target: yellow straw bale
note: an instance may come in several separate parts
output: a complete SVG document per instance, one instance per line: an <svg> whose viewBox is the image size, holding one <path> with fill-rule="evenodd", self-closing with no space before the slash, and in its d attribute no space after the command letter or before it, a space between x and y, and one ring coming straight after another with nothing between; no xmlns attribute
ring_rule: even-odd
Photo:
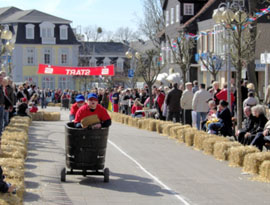
<svg viewBox="0 0 270 205"><path fill-rule="evenodd" d="M16 128L20 130L21 130L21 129L26 131L28 134L29 126L28 124L14 123L13 124L9 124L5 129L12 128Z"/></svg>
<svg viewBox="0 0 270 205"><path fill-rule="evenodd" d="M187 146L193 146L194 142L194 137L196 133L197 132L198 132L196 128L185 128L187 129L184 135L185 143Z"/></svg>
<svg viewBox="0 0 270 205"><path fill-rule="evenodd" d="M15 116L13 117L12 117L9 124L18 123L24 123L30 125L31 123L31 118L29 117Z"/></svg>
<svg viewBox="0 0 270 205"><path fill-rule="evenodd" d="M26 144L22 141L18 141L6 139L1 139L1 144L4 145L8 145L19 146L26 147Z"/></svg>
<svg viewBox="0 0 270 205"><path fill-rule="evenodd" d="M142 126L142 129L148 130L150 121L148 120L150 119L144 119L144 122Z"/></svg>
<svg viewBox="0 0 270 205"><path fill-rule="evenodd" d="M13 132L7 131L5 130L2 134L2 140L8 140L20 142L25 144L25 146L26 146L28 139L28 134L27 136L26 132Z"/></svg>
<svg viewBox="0 0 270 205"><path fill-rule="evenodd" d="M148 130L151 131L156 131L156 127L158 126L156 126L159 121L157 120L153 120L149 119L149 126Z"/></svg>
<svg viewBox="0 0 270 205"><path fill-rule="evenodd" d="M259 177L260 177L262 181L269 182L270 182L270 160L264 160L259 169Z"/></svg>
<svg viewBox="0 0 270 205"><path fill-rule="evenodd" d="M253 146L235 146L237 147L233 147L229 148L229 155L228 157L229 161L229 165L232 166L238 167L239 166L243 166L243 163L245 155L251 153L259 152L261 151L257 148Z"/></svg>
<svg viewBox="0 0 270 205"><path fill-rule="evenodd" d="M194 143L193 145L195 150L203 150L203 141L209 138L217 137L217 135L206 134L208 133L201 131L199 131L195 133L194 138Z"/></svg>
<svg viewBox="0 0 270 205"><path fill-rule="evenodd" d="M55 105L55 103L48 103L47 106L52 107L56 106Z"/></svg>
<svg viewBox="0 0 270 205"><path fill-rule="evenodd" d="M24 204L22 203L22 199L20 199L17 195L2 193L0 193L0 204L3 205L20 205Z"/></svg>
<svg viewBox="0 0 270 205"><path fill-rule="evenodd" d="M10 145L1 145L2 154L1 152L0 157L9 158L17 158L24 159L26 156L27 151L25 147L14 146Z"/></svg>
<svg viewBox="0 0 270 205"><path fill-rule="evenodd" d="M4 174L6 178L9 179L13 179L24 180L24 169L22 168L14 168L2 167L3 171L3 176Z"/></svg>
<svg viewBox="0 0 270 205"><path fill-rule="evenodd" d="M227 138L225 138L221 136L216 136L218 137L212 137L204 140L203 143L203 149L205 154L213 155L214 150L214 146L216 142L225 141L229 141L229 139Z"/></svg>
<svg viewBox="0 0 270 205"><path fill-rule="evenodd" d="M30 115L32 119L32 121L43 121L43 117L44 113L43 111L39 111L35 113L30 113Z"/></svg>
<svg viewBox="0 0 270 205"><path fill-rule="evenodd" d="M142 129L143 127L144 119L139 119L137 124L139 129Z"/></svg>
<svg viewBox="0 0 270 205"><path fill-rule="evenodd" d="M60 112L44 112L43 116L43 120L46 121L60 121L60 116L61 118Z"/></svg>
<svg viewBox="0 0 270 205"><path fill-rule="evenodd" d="M162 135L169 136L170 132L170 129L175 126L175 123L169 123L165 125L163 129Z"/></svg>
<svg viewBox="0 0 270 205"><path fill-rule="evenodd" d="M173 127L170 129L170 137L173 138L177 138L177 132L180 128L181 130L182 125L178 125Z"/></svg>
<svg viewBox="0 0 270 205"><path fill-rule="evenodd" d="M24 159L20 159L8 158L0 158L0 166L10 168L22 168L23 170L24 166Z"/></svg>
<svg viewBox="0 0 270 205"><path fill-rule="evenodd" d="M240 146L242 145L238 142L224 142L223 141L215 143L214 148L214 157L219 160L228 160L228 153L229 155L228 151L230 147L239 146Z"/></svg>
<svg viewBox="0 0 270 205"><path fill-rule="evenodd" d="M255 153L252 153L245 155L243 165L243 171L249 173L254 174L258 174L259 172L259 168L263 161L268 160L270 160L270 152L259 152Z"/></svg>
<svg viewBox="0 0 270 205"><path fill-rule="evenodd" d="M63 105L60 103L55 103L55 107L61 107Z"/></svg>

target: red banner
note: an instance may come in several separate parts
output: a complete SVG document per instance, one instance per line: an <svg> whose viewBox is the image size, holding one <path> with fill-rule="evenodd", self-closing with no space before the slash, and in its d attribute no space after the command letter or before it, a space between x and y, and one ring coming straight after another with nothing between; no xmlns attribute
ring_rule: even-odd
<svg viewBox="0 0 270 205"><path fill-rule="evenodd" d="M60 75L64 75L91 76L95 75L95 76L99 75L112 76L114 75L114 65L103 66L97 67L73 67L57 66L51 65L39 64L38 74L43 74Z"/></svg>

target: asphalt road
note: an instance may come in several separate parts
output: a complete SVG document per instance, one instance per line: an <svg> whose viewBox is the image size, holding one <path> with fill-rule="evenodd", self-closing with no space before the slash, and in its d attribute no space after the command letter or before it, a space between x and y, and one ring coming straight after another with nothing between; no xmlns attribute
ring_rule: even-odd
<svg viewBox="0 0 270 205"><path fill-rule="evenodd" d="M240 168L229 167L227 162L222 162L184 145L153 132L146 131L116 123L111 126L106 156L106 166L111 170L110 183L104 183L102 176L72 176L68 175L65 183L60 183L60 170L65 165L64 126L68 119L68 111L61 110L61 121L55 122L33 122L31 126L25 177L26 185L25 204L89 204L93 205L122 204L146 205L155 204L165 205L172 204L224 205L233 204L237 205L270 204L270 184L249 180L251 176L242 174ZM48 108L48 110L60 111L60 108Z"/></svg>

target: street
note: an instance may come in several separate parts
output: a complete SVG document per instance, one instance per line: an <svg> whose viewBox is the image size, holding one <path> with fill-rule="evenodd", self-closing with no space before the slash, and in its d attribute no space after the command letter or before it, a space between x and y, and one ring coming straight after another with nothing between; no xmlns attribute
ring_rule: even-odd
<svg viewBox="0 0 270 205"><path fill-rule="evenodd" d="M229 167L227 162L222 162L184 145L178 143L174 140L156 133L142 130L113 122L110 131L105 163L111 173L109 183L104 183L102 176L90 176L86 177L66 175L66 182L60 182L60 170L65 164L65 156L64 125L67 121L69 112L55 107L49 107L46 111L61 111L61 121L53 122L43 122L33 121L29 133L28 156L26 161L25 180L26 191L24 201L24 205L37 204L90 204L102 205L117 204L159 204L163 205L172 204L196 204L200 205L219 204L246 204L269 204L270 198L270 184L250 180L251 176L242 174L241 169Z"/></svg>

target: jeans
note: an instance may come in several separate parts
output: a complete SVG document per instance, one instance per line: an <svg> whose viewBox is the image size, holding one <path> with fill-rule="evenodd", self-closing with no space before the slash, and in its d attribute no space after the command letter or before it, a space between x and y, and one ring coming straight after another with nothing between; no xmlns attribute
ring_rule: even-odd
<svg viewBox="0 0 270 205"><path fill-rule="evenodd" d="M201 122L204 121L207 115L207 112L196 112L196 126L199 131L201 128Z"/></svg>
<svg viewBox="0 0 270 205"><path fill-rule="evenodd" d="M4 115L3 126L6 127L8 125L9 121L9 111L8 110L4 110Z"/></svg>
<svg viewBox="0 0 270 205"><path fill-rule="evenodd" d="M3 129L4 115L4 107L2 106L0 106L0 137L2 134Z"/></svg>
<svg viewBox="0 0 270 205"><path fill-rule="evenodd" d="M41 107L42 109L47 107L47 103L46 99L42 99L41 102Z"/></svg>
<svg viewBox="0 0 270 205"><path fill-rule="evenodd" d="M218 131L223 127L223 123L219 122L215 122L217 123L211 123L208 125L208 129L210 132L210 133L214 134L218 134Z"/></svg>

